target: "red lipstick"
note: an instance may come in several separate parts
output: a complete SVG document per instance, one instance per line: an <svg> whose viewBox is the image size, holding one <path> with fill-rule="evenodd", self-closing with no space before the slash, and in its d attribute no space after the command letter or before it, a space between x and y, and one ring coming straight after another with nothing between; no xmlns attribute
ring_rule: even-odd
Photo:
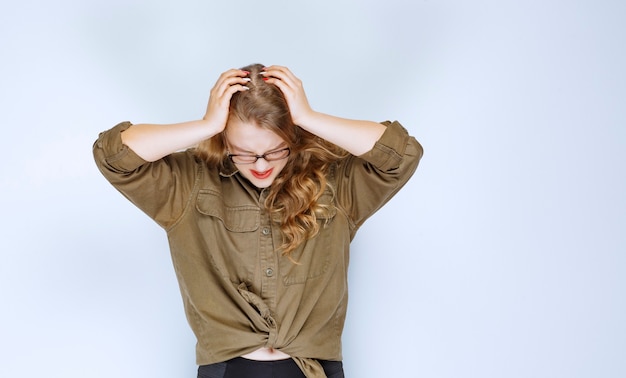
<svg viewBox="0 0 626 378"><path fill-rule="evenodd" d="M259 172L255 170L250 170L251 173L255 178L260 179L264 179L268 178L271 174L273 170L273 168L263 172Z"/></svg>

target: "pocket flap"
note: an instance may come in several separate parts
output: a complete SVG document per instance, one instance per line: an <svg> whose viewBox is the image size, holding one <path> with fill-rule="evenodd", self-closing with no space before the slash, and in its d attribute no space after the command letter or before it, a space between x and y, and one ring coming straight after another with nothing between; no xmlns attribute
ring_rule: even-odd
<svg viewBox="0 0 626 378"><path fill-rule="evenodd" d="M256 206L250 205L236 206L230 207L225 205L222 197L220 193L208 190L201 190L198 194L196 201L196 209L202 214L220 219L227 230L235 232L250 232L258 229L260 222L260 209Z"/></svg>

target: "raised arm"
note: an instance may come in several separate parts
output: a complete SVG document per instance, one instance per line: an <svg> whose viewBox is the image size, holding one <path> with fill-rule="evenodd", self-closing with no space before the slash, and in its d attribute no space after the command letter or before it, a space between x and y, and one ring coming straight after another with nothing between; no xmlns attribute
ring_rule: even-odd
<svg viewBox="0 0 626 378"><path fill-rule="evenodd" d="M273 84L280 88L284 95L289 106L294 123L312 133L344 149L354 155L359 156L371 150L387 128L383 125L372 121L354 120L346 119L333 116L314 111L309 104L301 81L287 67L275 66L269 66L262 73L267 79L267 83Z"/></svg>
<svg viewBox="0 0 626 378"><path fill-rule="evenodd" d="M288 68L279 66L269 66L261 73L266 77L268 83L276 85L285 95L294 123L308 131L340 147L354 155L359 156L370 150L385 131L385 126L376 122L345 119L314 111L309 104L301 82Z"/></svg>
<svg viewBox="0 0 626 378"><path fill-rule="evenodd" d="M231 97L234 93L248 89L245 85L250 79L246 77L249 73L241 70L231 69L220 76L210 93L210 97L204 119L180 123L164 125L148 124L137 124L130 127L121 134L122 142L135 152L139 156L147 161L155 161L174 152L190 147L223 131L227 122L230 102Z"/></svg>

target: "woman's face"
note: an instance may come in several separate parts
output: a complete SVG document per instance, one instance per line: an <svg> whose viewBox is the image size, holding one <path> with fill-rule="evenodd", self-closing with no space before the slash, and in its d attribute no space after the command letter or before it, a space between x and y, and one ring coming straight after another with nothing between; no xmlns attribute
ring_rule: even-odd
<svg viewBox="0 0 626 378"><path fill-rule="evenodd" d="M246 155L259 156L274 152L277 153L270 155L281 157L287 152L277 152L285 149L289 146L283 139L273 132L267 129L259 127L256 123L244 122L238 119L231 119L227 122L225 137L228 153L232 155ZM286 165L288 160L286 155L285 158L269 161L263 158L259 158L253 163L246 164L233 162L242 175L258 188L265 188L270 186L274 180Z"/></svg>

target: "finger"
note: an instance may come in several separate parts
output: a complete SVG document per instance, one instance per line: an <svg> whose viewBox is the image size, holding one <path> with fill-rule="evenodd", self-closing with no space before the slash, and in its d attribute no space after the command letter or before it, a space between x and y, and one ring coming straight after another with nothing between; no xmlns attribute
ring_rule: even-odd
<svg viewBox="0 0 626 378"><path fill-rule="evenodd" d="M296 87L291 79L289 78L282 72L278 70L267 70L260 73L265 77L263 79L266 83L275 85L279 87L286 95L286 90L291 90Z"/></svg>
<svg viewBox="0 0 626 378"><path fill-rule="evenodd" d="M237 84L230 86L224 94L222 98L222 100L227 101L229 104L233 94L240 92L249 90L249 87L246 86L241 84Z"/></svg>
<svg viewBox="0 0 626 378"><path fill-rule="evenodd" d="M277 82L270 79L274 78L287 85L291 91L296 91L302 89L302 82L285 67L273 66L268 68L264 75L267 79L266 82L271 83L277 85ZM287 88L281 87L284 93Z"/></svg>
<svg viewBox="0 0 626 378"><path fill-rule="evenodd" d="M264 68L265 71L269 70L272 71L278 71L286 73L286 72L290 72L288 68L284 66L276 65L272 65Z"/></svg>
<svg viewBox="0 0 626 378"><path fill-rule="evenodd" d="M269 66L271 67L266 67L264 71L268 72L268 75L280 78L281 80L288 81L292 83L297 83L299 80L287 67L275 65Z"/></svg>
<svg viewBox="0 0 626 378"><path fill-rule="evenodd" d="M248 76L250 72L238 69L229 69L221 74L218 79L217 81L219 82L231 77L236 77L234 76L243 77Z"/></svg>
<svg viewBox="0 0 626 378"><path fill-rule="evenodd" d="M223 109L228 110L233 94L249 90L247 86L239 84L235 84L227 88L223 94L219 97L215 98L214 102L214 106L218 108L222 108Z"/></svg>
<svg viewBox="0 0 626 378"><path fill-rule="evenodd" d="M225 82L229 82L229 80L232 84L232 79L235 78L241 78L245 77L249 75L249 73L250 72L237 69L230 69L230 70L223 72L219 77L214 86L216 88L222 86Z"/></svg>
<svg viewBox="0 0 626 378"><path fill-rule="evenodd" d="M288 98L292 97L295 92L292 86L280 79L275 77L267 77L266 83L274 85L279 88L286 98Z"/></svg>
<svg viewBox="0 0 626 378"><path fill-rule="evenodd" d="M228 91L233 87L237 87L237 86L241 87L245 85L252 80L247 77L234 76L225 78L222 82L217 85L214 92L217 97L223 97L227 91Z"/></svg>

